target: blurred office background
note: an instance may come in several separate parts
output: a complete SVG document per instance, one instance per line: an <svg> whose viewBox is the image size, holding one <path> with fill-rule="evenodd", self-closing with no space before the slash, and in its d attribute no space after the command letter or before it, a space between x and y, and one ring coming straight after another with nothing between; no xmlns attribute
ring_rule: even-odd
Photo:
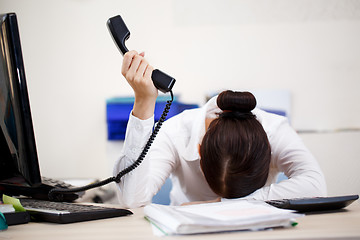
<svg viewBox="0 0 360 240"><path fill-rule="evenodd" d="M360 130L360 0L134 0L0 0L1 13L15 12L18 18L39 158L42 174L54 178L104 178L112 173L112 165L120 151L121 141L107 141L106 100L113 97L132 96L132 91L120 73L122 57L115 46L106 27L107 19L118 14L122 15L131 33L127 48L145 52L147 58L154 67L164 71L177 79L174 92L182 103L203 105L208 95L226 89L251 90L262 92L285 92L289 95L288 102L292 125L318 159L326 175L330 195L360 194Z"/></svg>

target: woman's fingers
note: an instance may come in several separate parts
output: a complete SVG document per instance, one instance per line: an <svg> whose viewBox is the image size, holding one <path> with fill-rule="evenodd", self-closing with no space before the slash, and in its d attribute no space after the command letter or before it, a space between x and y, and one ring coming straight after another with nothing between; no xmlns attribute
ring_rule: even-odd
<svg viewBox="0 0 360 240"><path fill-rule="evenodd" d="M153 68L144 57L144 53L143 52L139 54L135 51L128 51L124 56L122 68L122 73L135 92L142 95L158 95L154 93L157 92L154 88L151 77Z"/></svg>
<svg viewBox="0 0 360 240"><path fill-rule="evenodd" d="M140 81L144 79L146 79L144 75L145 75L145 72L149 64L148 63L145 59L142 59L138 68L135 74L135 79L136 81Z"/></svg>
<svg viewBox="0 0 360 240"><path fill-rule="evenodd" d="M129 80L134 80L135 77L137 73L139 67L143 58L139 55L135 55L132 60L129 68L126 74L126 78Z"/></svg>
<svg viewBox="0 0 360 240"><path fill-rule="evenodd" d="M152 73L154 69L151 65L150 66L149 64L145 70L144 77L148 79L151 79Z"/></svg>
<svg viewBox="0 0 360 240"><path fill-rule="evenodd" d="M134 51L130 51L125 54L123 60L121 72L124 77L126 77L126 75L128 72L132 64L132 63L134 56L138 55L138 53L137 52L133 50Z"/></svg>
<svg viewBox="0 0 360 240"><path fill-rule="evenodd" d="M129 82L133 82L134 81L138 83L139 83L146 80L146 79L149 75L144 76L146 72L149 65L149 64L143 56L138 54L135 51L134 53L127 55L125 60L124 61L122 69L122 73Z"/></svg>

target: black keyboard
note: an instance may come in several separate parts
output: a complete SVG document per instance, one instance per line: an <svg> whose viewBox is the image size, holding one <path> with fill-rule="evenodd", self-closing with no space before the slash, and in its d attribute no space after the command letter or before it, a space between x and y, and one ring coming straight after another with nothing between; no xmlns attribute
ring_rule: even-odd
<svg viewBox="0 0 360 240"><path fill-rule="evenodd" d="M20 201L23 206L30 214L32 219L36 221L41 221L57 223L69 223L85 221L93 220L116 217L124 216L133 214L130 210L107 207L104 207L96 205L89 205L76 203L60 202L53 202L41 200L31 199L26 199L20 199Z"/></svg>
<svg viewBox="0 0 360 240"><path fill-rule="evenodd" d="M346 207L359 198L359 195L346 195L348 196L325 197L303 198L286 199L276 200L270 200L265 202L276 207L286 209L295 210L299 212L308 212L323 211L338 210Z"/></svg>

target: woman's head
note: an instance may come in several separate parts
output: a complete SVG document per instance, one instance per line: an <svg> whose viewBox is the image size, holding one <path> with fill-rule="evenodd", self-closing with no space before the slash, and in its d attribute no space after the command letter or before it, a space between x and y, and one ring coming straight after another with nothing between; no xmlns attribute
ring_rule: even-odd
<svg viewBox="0 0 360 240"><path fill-rule="evenodd" d="M271 154L270 145L265 132L262 126L251 112L256 107L256 99L250 92L235 92L227 90L221 93L217 99L217 105L223 111L218 118L214 119L210 124L200 146L201 166L206 179L209 185L215 193L222 197L229 198L237 198L245 196L264 186L268 176Z"/></svg>

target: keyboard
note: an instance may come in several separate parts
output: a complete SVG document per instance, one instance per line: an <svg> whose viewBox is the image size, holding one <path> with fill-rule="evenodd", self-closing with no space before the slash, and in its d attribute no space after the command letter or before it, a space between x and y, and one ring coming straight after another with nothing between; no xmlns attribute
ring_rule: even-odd
<svg viewBox="0 0 360 240"><path fill-rule="evenodd" d="M346 207L359 198L359 195L346 195L348 196L325 197L303 198L286 199L274 200L269 200L265 202L276 207L286 209L295 210L299 212L306 212L325 211L338 210Z"/></svg>
<svg viewBox="0 0 360 240"><path fill-rule="evenodd" d="M124 216L133 214L128 210L101 206L95 205L89 205L76 203L60 202L54 202L34 199L24 198L20 198L20 201L23 207L28 211L31 216L31 220L58 223L70 223L86 221L101 219Z"/></svg>

